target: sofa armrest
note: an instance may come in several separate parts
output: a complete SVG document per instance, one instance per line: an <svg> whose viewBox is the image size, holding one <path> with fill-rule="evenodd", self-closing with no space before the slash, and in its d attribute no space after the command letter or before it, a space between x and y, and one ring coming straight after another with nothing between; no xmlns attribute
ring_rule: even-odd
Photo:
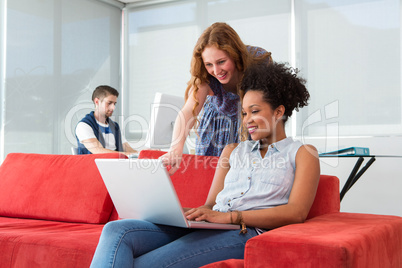
<svg viewBox="0 0 402 268"><path fill-rule="evenodd" d="M339 179L335 176L325 175L321 175L320 178L319 183L314 201L307 217L307 219L326 214L340 211L340 204L339 183Z"/></svg>
<svg viewBox="0 0 402 268"><path fill-rule="evenodd" d="M245 252L245 267L327 267L331 268L346 267L402 267L402 217L395 216L337 212L316 217L303 223L290 225L275 229L253 238L247 242Z"/></svg>

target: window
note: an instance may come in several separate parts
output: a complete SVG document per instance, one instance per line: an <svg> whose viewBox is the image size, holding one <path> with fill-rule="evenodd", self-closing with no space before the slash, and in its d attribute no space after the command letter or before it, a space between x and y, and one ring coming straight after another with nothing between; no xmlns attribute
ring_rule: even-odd
<svg viewBox="0 0 402 268"><path fill-rule="evenodd" d="M310 104L294 115L287 125L288 133L303 138L349 137L402 136L401 39L400 0L290 0L286 1L268 0L197 0L175 1L143 1L127 5L122 16L121 5L108 1L78 0L8 1L0 0L0 71L0 146L1 160L8 152L68 153L75 144L74 128L77 122L92 108L91 95L94 88L101 84L111 85L120 91L119 106L115 112L115 120L121 122L125 137L132 143L145 140L155 92L183 96L188 81L192 51L197 39L204 29L214 22L221 21L227 22L235 29L246 44L262 47L271 52L275 61L289 62L301 70L311 95Z"/></svg>
<svg viewBox="0 0 402 268"><path fill-rule="evenodd" d="M296 30L297 34L296 45L297 64L307 79L311 98L310 105L303 109L300 117L297 121L298 125L297 130L298 135L313 137L340 136L386 136L402 134L402 117L401 104L402 100L400 76L401 72L400 11L400 1L396 0L375 1L371 0L339 1L331 0L304 0L296 2ZM338 127L327 127L336 123Z"/></svg>
<svg viewBox="0 0 402 268"><path fill-rule="evenodd" d="M76 123L93 107L91 100L92 91L100 84L107 84L120 89L120 43L121 9L105 3L86 0L52 1L48 0L40 1L21 0L21 1L7 1L6 41L2 39L2 47L6 47L6 66L4 81L1 116L3 129L4 153L17 152L56 153L71 153L71 147L76 145L74 132Z"/></svg>

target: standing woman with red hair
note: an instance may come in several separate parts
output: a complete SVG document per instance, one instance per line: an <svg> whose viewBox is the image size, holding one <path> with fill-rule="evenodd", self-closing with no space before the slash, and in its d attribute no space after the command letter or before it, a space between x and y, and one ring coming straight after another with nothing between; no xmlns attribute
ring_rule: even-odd
<svg viewBox="0 0 402 268"><path fill-rule="evenodd" d="M162 156L163 164L172 166L169 173L173 174L178 168L180 164L184 145L191 128L196 128L196 155L220 156L224 147L228 144L239 142L240 116L240 102L238 86L245 70L249 65L260 61L268 63L272 62L271 53L257 47L246 46L232 27L225 23L217 22L207 28L199 38L195 46L191 62L191 77L185 93L185 103L175 122L171 147L166 155Z"/></svg>

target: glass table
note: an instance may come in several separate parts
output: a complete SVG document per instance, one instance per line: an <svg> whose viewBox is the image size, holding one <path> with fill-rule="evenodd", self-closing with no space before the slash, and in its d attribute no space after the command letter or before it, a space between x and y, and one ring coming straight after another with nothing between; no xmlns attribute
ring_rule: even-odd
<svg viewBox="0 0 402 268"><path fill-rule="evenodd" d="M396 155L321 155L318 157L323 158L332 158L336 157L343 158L357 158L357 160L351 172L342 189L340 193L340 201L343 201L342 200L345 195L351 188L374 162L378 157L387 157L402 158L402 156ZM365 165L360 169L361 166L365 158L369 158L369 159Z"/></svg>

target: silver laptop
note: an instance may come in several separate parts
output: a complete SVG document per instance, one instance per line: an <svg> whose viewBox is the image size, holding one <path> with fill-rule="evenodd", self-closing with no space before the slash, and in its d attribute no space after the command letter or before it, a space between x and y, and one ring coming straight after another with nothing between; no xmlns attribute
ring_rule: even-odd
<svg viewBox="0 0 402 268"><path fill-rule="evenodd" d="M158 159L96 159L95 161L115 207L120 217L124 219L136 219L149 221L154 223L187 228L220 229L239 229L239 225L227 224L211 223L203 221L188 221L185 216L184 212L176 193L173 185L166 169Z"/></svg>

